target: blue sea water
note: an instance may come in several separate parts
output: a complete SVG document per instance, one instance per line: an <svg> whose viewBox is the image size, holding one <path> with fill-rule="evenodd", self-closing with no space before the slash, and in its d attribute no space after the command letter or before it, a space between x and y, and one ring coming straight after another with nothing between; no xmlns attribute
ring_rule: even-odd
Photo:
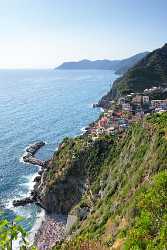
<svg viewBox="0 0 167 250"><path fill-rule="evenodd" d="M91 104L97 102L101 96L107 92L116 76L112 71L94 70L73 71L35 70L0 70L0 208L4 208L5 212L4 217L11 219L17 214L21 215L25 217L24 227L30 231L35 224L41 209L34 205L28 205L24 207L13 208L12 201L26 196L33 187L33 179L38 170L38 167L25 164L20 160L26 147L30 144L39 140L47 141L47 145L38 152L38 157L42 159L47 159L51 158L53 153L64 136L74 136L81 133L81 129L97 118L101 112L100 109L93 109Z"/></svg>

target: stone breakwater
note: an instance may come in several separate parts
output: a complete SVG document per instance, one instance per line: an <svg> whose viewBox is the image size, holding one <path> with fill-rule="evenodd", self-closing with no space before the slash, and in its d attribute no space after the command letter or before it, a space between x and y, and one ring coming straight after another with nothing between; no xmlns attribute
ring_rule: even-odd
<svg viewBox="0 0 167 250"><path fill-rule="evenodd" d="M31 145L26 148L26 152L23 157L23 161L26 163L31 163L29 164L37 165L43 167L46 165L46 161L42 160L36 158L35 155L38 150L45 145L45 142L41 141L36 143L35 143Z"/></svg>
<svg viewBox="0 0 167 250"><path fill-rule="evenodd" d="M36 158L35 155L39 149L45 145L45 142L41 141L39 142L35 142L37 143L32 144L26 148L26 151L23 157L23 161L27 163L40 166L41 168L38 173L38 176L35 177L34 181L36 184L36 185L40 182L41 182L42 175L44 171L47 167L49 161L47 161L41 160ZM19 206L23 206L27 204L34 203L34 202L40 205L38 199L37 194L34 189L32 191L29 197L24 198L20 200L15 200L14 199L13 204L15 207Z"/></svg>

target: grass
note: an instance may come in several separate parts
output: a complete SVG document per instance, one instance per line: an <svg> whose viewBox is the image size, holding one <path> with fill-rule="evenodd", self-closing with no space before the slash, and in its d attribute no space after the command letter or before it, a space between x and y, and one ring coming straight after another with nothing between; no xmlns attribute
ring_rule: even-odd
<svg viewBox="0 0 167 250"><path fill-rule="evenodd" d="M165 238L167 238L167 226L166 224L167 214L167 142L166 137L167 113L159 115L156 114L147 118L143 124L134 124L122 138L114 140L110 137L103 137L98 140L97 144L94 144L87 155L87 160L84 166L85 171L88 171L91 180L89 188L92 193L94 201L91 205L91 211L85 220L78 221L74 231L74 235L68 243L65 242L59 249L90 249L88 248L82 248L84 244L89 241L90 245L95 243L105 249L123 249L127 250L132 249L139 249L143 250L148 249L164 250L167 249ZM77 207L90 205L87 191L83 196L81 202L77 203Z"/></svg>

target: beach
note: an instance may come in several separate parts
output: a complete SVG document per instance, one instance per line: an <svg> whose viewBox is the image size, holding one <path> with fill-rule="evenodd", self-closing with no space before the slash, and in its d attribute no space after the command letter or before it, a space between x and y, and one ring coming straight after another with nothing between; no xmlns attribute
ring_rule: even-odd
<svg viewBox="0 0 167 250"><path fill-rule="evenodd" d="M63 215L59 214L54 214L50 215L46 214L44 219L38 231L35 235L34 240L34 244L39 250L50 249L54 246L59 242L64 239L65 235L65 232L67 217Z"/></svg>

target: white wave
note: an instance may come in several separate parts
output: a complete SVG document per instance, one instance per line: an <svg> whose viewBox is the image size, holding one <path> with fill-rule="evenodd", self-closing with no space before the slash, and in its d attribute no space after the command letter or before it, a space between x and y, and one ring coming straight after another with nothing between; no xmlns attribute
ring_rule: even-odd
<svg viewBox="0 0 167 250"><path fill-rule="evenodd" d="M19 162L24 164L29 165L29 163L25 162L24 163L23 156L24 158L27 154L27 152L24 152L22 156L19 158Z"/></svg>
<svg viewBox="0 0 167 250"><path fill-rule="evenodd" d="M86 127L82 127L80 130L82 131L80 132L84 132L82 133L86 132Z"/></svg>
<svg viewBox="0 0 167 250"><path fill-rule="evenodd" d="M55 152L57 152L59 148L59 146L57 146L54 151Z"/></svg>
<svg viewBox="0 0 167 250"><path fill-rule="evenodd" d="M39 172L37 172L32 174L28 176L23 177L28 181L20 184L22 186L28 187L27 188L27 192L25 196L29 195L33 189L35 184L34 180L36 176L40 175L37 173ZM40 168L39 169L40 171Z"/></svg>
<svg viewBox="0 0 167 250"><path fill-rule="evenodd" d="M80 129L81 133L82 136L87 130L86 129L86 128L87 127L84 127Z"/></svg>
<svg viewBox="0 0 167 250"><path fill-rule="evenodd" d="M30 231L28 236L27 239L30 245L33 244L35 236L36 232L37 233L41 226L43 221L45 220L45 213L44 209L41 209L41 212L38 213L34 222L31 230ZM13 243L13 250L18 250L21 248L19 247L22 242L20 235L19 238L15 241ZM22 213L22 216L25 216L25 214L23 215ZM28 218L26 214L26 219ZM30 214L29 216L31 216Z"/></svg>
<svg viewBox="0 0 167 250"><path fill-rule="evenodd" d="M33 226L31 230L28 238L29 242L33 242L34 240L35 235L41 226L43 221L45 220L45 210L43 209L42 208L40 213L38 213L37 217L36 215L36 220L34 222Z"/></svg>
<svg viewBox="0 0 167 250"><path fill-rule="evenodd" d="M5 208L12 210L15 214L22 216L22 217L28 219L32 217L31 210L30 210L23 206L24 207L14 207L13 204L13 200L18 199L22 199L28 196L33 188L35 184L34 179L38 174L39 173L35 173L28 176L24 177L27 181L26 182L19 184L24 186L27 188L27 192L21 192L16 196L10 199L5 202ZM42 208L41 210L42 211L38 213L32 227L31 231L29 232L28 241L31 243L33 243L36 232L38 231L45 217L45 212ZM13 243L13 248L14 250L18 250L20 249L19 246L21 243L21 238L19 235L19 238L15 241Z"/></svg>
<svg viewBox="0 0 167 250"><path fill-rule="evenodd" d="M93 108L93 106L97 103L94 103L90 104L90 107Z"/></svg>
<svg viewBox="0 0 167 250"><path fill-rule="evenodd" d="M18 199L22 199L26 197L26 193L20 192L19 194L13 197L8 199L5 201L4 200L4 205L6 209L9 209L14 211L18 209L13 206L13 201Z"/></svg>
<svg viewBox="0 0 167 250"><path fill-rule="evenodd" d="M24 162L23 157L27 156L28 152L26 151L29 147L33 145L34 144L29 144L24 150L24 151L23 155L19 158L19 162L24 164L29 165L29 163Z"/></svg>
<svg viewBox="0 0 167 250"><path fill-rule="evenodd" d="M21 186L22 186L26 187L26 191L25 192L21 191L19 194L14 197L13 197L8 200L6 200L5 204L5 208L15 211L17 214L18 208L13 206L13 201L18 199L22 199L25 198L30 195L30 194L33 189L35 184L34 180L37 175L38 177L38 172L37 172L35 173L34 173L30 175L24 177L25 181L19 184Z"/></svg>

